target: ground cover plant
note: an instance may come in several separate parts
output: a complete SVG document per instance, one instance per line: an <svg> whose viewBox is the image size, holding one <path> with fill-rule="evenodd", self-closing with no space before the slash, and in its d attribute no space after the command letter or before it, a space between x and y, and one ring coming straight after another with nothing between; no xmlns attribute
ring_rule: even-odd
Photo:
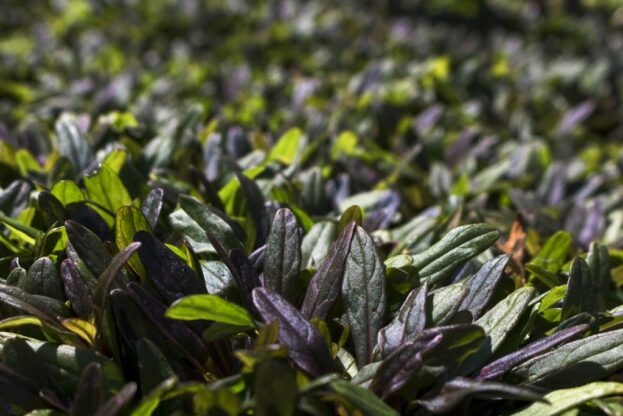
<svg viewBox="0 0 623 416"><path fill-rule="evenodd" d="M432 415L623 415L623 47L623 4L617 0L539 1L454 0L361 2L331 1L6 0L0 18L0 413L10 415Z"/></svg>

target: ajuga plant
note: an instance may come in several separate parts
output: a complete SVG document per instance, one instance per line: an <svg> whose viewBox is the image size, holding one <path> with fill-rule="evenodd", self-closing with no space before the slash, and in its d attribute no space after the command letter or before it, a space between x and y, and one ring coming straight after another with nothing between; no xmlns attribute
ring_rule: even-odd
<svg viewBox="0 0 623 416"><path fill-rule="evenodd" d="M0 19L0 413L10 415L419 415L623 415L623 166L622 7L616 0L510 2L469 0L357 2L146 0L5 1Z"/></svg>

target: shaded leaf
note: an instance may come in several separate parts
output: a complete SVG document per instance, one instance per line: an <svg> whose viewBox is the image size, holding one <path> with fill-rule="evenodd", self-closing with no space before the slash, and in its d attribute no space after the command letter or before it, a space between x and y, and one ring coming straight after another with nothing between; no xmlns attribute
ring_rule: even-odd
<svg viewBox="0 0 623 416"><path fill-rule="evenodd" d="M355 346L355 351L358 365L363 366L371 360L377 337L383 323L386 307L385 268L379 257L373 240L362 228L358 226L353 236L349 253L347 258L342 289L343 300L347 318L350 325Z"/></svg>
<svg viewBox="0 0 623 416"><path fill-rule="evenodd" d="M315 376L328 372L332 366L332 360L325 342L323 338L313 325L305 319L303 315L279 295L265 288L254 288L253 293L253 301L258 311L265 323L278 322L279 330L279 339L282 344L288 347L288 353L291 359L300 367L307 372Z"/></svg>

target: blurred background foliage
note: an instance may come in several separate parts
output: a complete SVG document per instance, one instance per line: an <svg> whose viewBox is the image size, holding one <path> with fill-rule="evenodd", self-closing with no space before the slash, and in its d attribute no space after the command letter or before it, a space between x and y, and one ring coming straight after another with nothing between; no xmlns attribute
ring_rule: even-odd
<svg viewBox="0 0 623 416"><path fill-rule="evenodd" d="M311 145L307 166L341 160L340 166L325 165L323 177L349 183L342 196L372 189L398 189L402 198L401 212L407 217L451 196L462 198L481 216L494 209L487 221L509 225L517 209L529 218L537 203L549 214L549 220L533 225L546 235L558 227L581 231L583 219L591 209L604 219L580 244L607 234L606 225L616 224L607 242L616 243L623 216L621 184L623 117L623 2L619 0L531 1L472 0L298 1L180 0L4 0L0 19L0 134L5 144L0 186L6 186L17 177L8 149L25 148L42 167L54 152L53 124L62 112L76 113L82 129L89 132L95 150L122 144L136 157L157 137L168 134L191 108L198 109L200 126L193 130L202 147L210 135L218 131L230 143L241 130L254 150L266 150L287 130L296 126L306 134ZM168 169L186 166L190 153L179 150L188 142L182 142ZM583 211L570 220L567 214L580 197ZM46 180L49 185L64 177L59 172Z"/></svg>

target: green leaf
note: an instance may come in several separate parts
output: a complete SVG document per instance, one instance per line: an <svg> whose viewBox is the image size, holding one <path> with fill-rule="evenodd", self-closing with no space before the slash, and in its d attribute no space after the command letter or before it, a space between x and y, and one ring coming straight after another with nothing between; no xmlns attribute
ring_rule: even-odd
<svg viewBox="0 0 623 416"><path fill-rule="evenodd" d="M596 315L598 310L598 299L600 287L599 282L591 275L589 267L582 258L576 257L572 262L566 291L563 300L561 319L563 321L572 317L582 312L586 312L592 315Z"/></svg>
<svg viewBox="0 0 623 416"><path fill-rule="evenodd" d="M455 314L458 310L463 300L468 294L470 287L464 281L443 287L432 292L429 296L429 303L431 307L430 320L431 326L436 326L450 323Z"/></svg>
<svg viewBox="0 0 623 416"><path fill-rule="evenodd" d="M258 416L287 416L294 415L296 411L298 399L297 385L294 371L288 364L280 360L271 359L258 363L254 368L255 411Z"/></svg>
<svg viewBox="0 0 623 416"><path fill-rule="evenodd" d="M362 226L363 222L363 213L361 208L357 205L353 205L346 209L342 214L338 222L338 223L336 232L338 236L350 222L353 221L359 226Z"/></svg>
<svg viewBox="0 0 623 416"><path fill-rule="evenodd" d="M591 276L596 282L598 289L598 294L597 298L598 306L598 310L602 311L606 309L606 304L607 294L609 293L611 282L611 269L608 248L602 244L593 241L590 246L586 261L587 261Z"/></svg>
<svg viewBox="0 0 623 416"><path fill-rule="evenodd" d="M51 193L65 206L71 203L84 201L84 195L82 191L74 181L68 180L61 180L55 184L51 190Z"/></svg>
<svg viewBox="0 0 623 416"><path fill-rule="evenodd" d="M84 182L88 199L96 203L93 207L111 226L114 216L118 209L125 205L131 205L132 201L128 192L118 175L110 168L104 164L100 168L97 174L84 177Z"/></svg>
<svg viewBox="0 0 623 416"><path fill-rule="evenodd" d="M303 238L301 250L302 252L302 259L301 263L303 268L317 267L324 259L328 253L332 243L335 241L336 231L336 224L332 222L319 222L315 224Z"/></svg>
<svg viewBox="0 0 623 416"><path fill-rule="evenodd" d="M194 414L199 415L212 415L210 414L229 416L235 416L239 414L241 404L240 403L240 399L233 393L226 389L218 389L204 388L195 395L193 399Z"/></svg>
<svg viewBox="0 0 623 416"><path fill-rule="evenodd" d="M504 299L497 304L474 323L483 328L486 334L490 338L491 344L491 352L495 353L510 332L517 324L520 320L523 314L528 310L530 301L534 293L534 288L528 287L524 287L514 291Z"/></svg>
<svg viewBox="0 0 623 416"><path fill-rule="evenodd" d="M428 249L420 253L413 255L413 265L418 271L420 279L428 279L429 283L432 285L448 277L460 266L465 262L490 247L499 238L499 232L493 227L487 224L473 224L455 228L446 234L443 238Z"/></svg>
<svg viewBox="0 0 623 416"><path fill-rule="evenodd" d="M301 144L304 144L304 136L300 129L296 128L293 128L284 133L269 153L267 159L268 162L273 161L279 161L285 165L289 165L295 162L300 156Z"/></svg>
<svg viewBox="0 0 623 416"><path fill-rule="evenodd" d="M166 316L173 319L184 320L200 320L198 319L210 320L240 326L253 327L253 322L247 310L240 306L229 302L219 296L206 294L200 294L185 297L176 301L167 309Z"/></svg>
<svg viewBox="0 0 623 416"><path fill-rule="evenodd" d="M276 292L283 295L290 303L296 303L298 291L300 289L298 279L301 261L301 237L299 228L295 217L292 212L284 208L276 212L266 245L264 271L265 284Z"/></svg>
<svg viewBox="0 0 623 416"><path fill-rule="evenodd" d="M158 407L163 396L172 390L176 385L178 380L176 376L173 376L159 383L149 394L145 395L137 407L132 410L129 416L151 416Z"/></svg>
<svg viewBox="0 0 623 416"><path fill-rule="evenodd" d="M21 278L17 285L21 289L30 294L50 297L61 301L65 300L63 288L54 264L52 260L46 257L43 257L36 260L29 269L27 274Z"/></svg>
<svg viewBox="0 0 623 416"><path fill-rule="evenodd" d="M590 336L564 345L554 350L536 357L513 368L505 379L516 383L531 384L541 387L552 388L572 387L603 378L623 367L623 329Z"/></svg>
<svg viewBox="0 0 623 416"><path fill-rule="evenodd" d="M149 223L143 214L138 208L131 206L123 206L117 211L115 219L115 241L118 248L122 250L133 242L135 234L140 231L152 232L151 227ZM138 254L134 254L128 262L129 266L135 272L143 279L146 277L146 271L144 266L140 260Z"/></svg>
<svg viewBox="0 0 623 416"><path fill-rule="evenodd" d="M378 334L384 321L386 306L386 288L385 267L378 254L373 240L361 227L357 226L353 236L345 267L342 294L344 306L347 318L352 330L356 356L358 365L362 366L370 362Z"/></svg>
<svg viewBox="0 0 623 416"><path fill-rule="evenodd" d="M366 415L371 416L397 416L400 414L390 407L370 391L344 380L337 380L330 384L331 388L343 398L360 410Z"/></svg>
<svg viewBox="0 0 623 416"><path fill-rule="evenodd" d="M179 199L180 206L189 217L200 227L203 235L197 236L197 241L205 244L209 243L206 232L212 235L228 252L234 248L243 249L242 243L234 233L230 225L226 222L218 215L213 212L211 208L192 197L185 195L181 195Z"/></svg>
<svg viewBox="0 0 623 416"><path fill-rule="evenodd" d="M623 395L623 383L609 382L595 382L580 387L557 390L545 395L545 399L549 403L535 403L524 409L512 414L514 416L554 416L561 415L566 412L579 406L590 400L615 395Z"/></svg>
<svg viewBox="0 0 623 416"><path fill-rule="evenodd" d="M531 264L541 267L553 273L558 272L564 263L568 252L572 243L572 238L571 234L565 231L558 231L548 239L543 247L536 256L530 263Z"/></svg>

